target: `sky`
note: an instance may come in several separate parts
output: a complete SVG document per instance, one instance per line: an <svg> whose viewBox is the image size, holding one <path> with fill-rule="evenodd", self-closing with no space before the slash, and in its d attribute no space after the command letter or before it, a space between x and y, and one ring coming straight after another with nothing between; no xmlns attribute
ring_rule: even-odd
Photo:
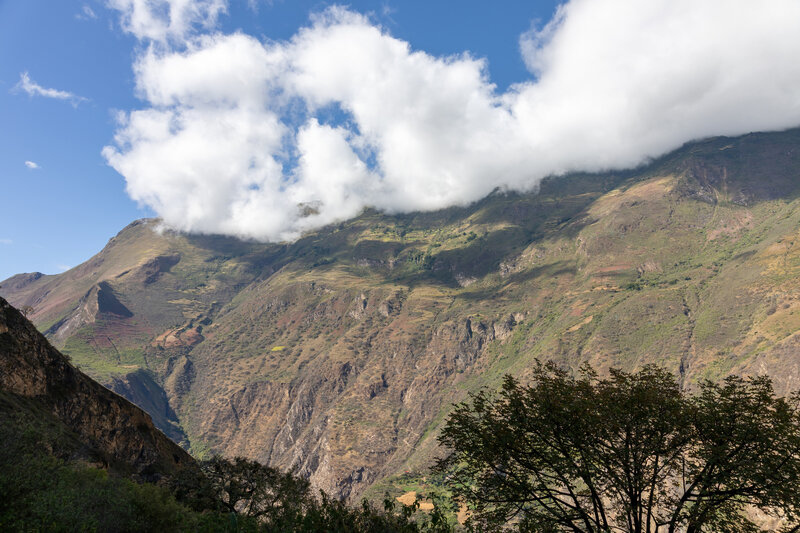
<svg viewBox="0 0 800 533"><path fill-rule="evenodd" d="M220 233L265 241L289 240L325 224L355 216L367 206L391 213L469 204L496 189L532 191L543 177L581 170L595 171L636 166L694 139L800 126L800 3L796 0L570 0L566 2L400 1L334 3L291 0L0 0L0 280L19 272L58 273L85 261L131 220L159 215L170 227L185 231Z"/></svg>

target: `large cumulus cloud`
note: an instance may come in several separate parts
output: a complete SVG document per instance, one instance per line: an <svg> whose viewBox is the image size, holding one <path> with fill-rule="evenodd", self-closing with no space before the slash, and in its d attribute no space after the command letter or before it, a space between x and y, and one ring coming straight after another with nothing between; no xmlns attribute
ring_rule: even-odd
<svg viewBox="0 0 800 533"><path fill-rule="evenodd" d="M244 34L192 33L184 29L200 27L225 8L218 0L192 3L178 2L191 16L171 34L184 36L176 45L153 40L174 25L168 20L138 32L132 21L126 27L147 43L134 67L138 91L146 108L121 114L114 145L103 149L107 161L126 178L129 195L155 209L168 225L187 231L216 232L265 240L292 239L307 230L355 215L367 205L392 212L446 207L476 201L497 187L528 191L547 175L575 171L631 167L701 136L786 128L800 124L800 2L793 0L648 0L573 0L563 5L549 25L521 36L520 48L532 77L501 94L488 78L485 60L467 55L434 57L395 38L364 16L334 7L316 16L288 42L263 42Z"/></svg>

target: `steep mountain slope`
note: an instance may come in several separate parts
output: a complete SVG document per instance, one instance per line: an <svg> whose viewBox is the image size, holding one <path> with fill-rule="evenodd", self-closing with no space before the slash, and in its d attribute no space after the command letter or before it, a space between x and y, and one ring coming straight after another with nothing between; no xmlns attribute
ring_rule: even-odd
<svg viewBox="0 0 800 533"><path fill-rule="evenodd" d="M423 470L436 452L435 434L451 403L481 386L497 384L503 373L525 374L534 358L553 359L574 367L587 360L601 369L616 365L630 370L650 361L672 368L688 388L700 378L716 379L729 373L770 373L782 393L800 387L800 250L796 245L800 223L800 130L692 143L643 169L624 173L572 176L544 181L539 192L521 195L497 193L469 207L399 216L371 212L287 244L255 244L219 237L199 237L152 231L157 223L143 220L126 228L89 262L59 276L21 275L1 283L0 291L16 305L31 305L37 326L97 378L149 410L158 424L199 454L207 450L243 454L282 467L295 466L327 492L346 497L381 489L399 472Z"/></svg>
<svg viewBox="0 0 800 533"><path fill-rule="evenodd" d="M16 310L0 297L0 417L5 425L27 418L32 422L51 426L50 432L59 435L64 447L58 452L68 458L79 457L99 463L116 471L145 480L156 480L193 463L192 457L155 428L149 416L139 408L95 382L76 369Z"/></svg>
<svg viewBox="0 0 800 533"><path fill-rule="evenodd" d="M93 377L147 409L158 426L177 442L186 440L164 392L145 368L162 375L169 358L163 354L181 354L203 339L202 331L208 315L233 296L236 290L255 277L248 262L251 246L237 241L202 237L172 238L155 233L156 225L148 221L137 221L128 226L92 259L62 275L45 277L39 273L15 276L3 282L1 291L19 306L30 305L36 310L30 317L56 346L71 356ZM237 259L233 261L226 256L228 246L235 246Z"/></svg>

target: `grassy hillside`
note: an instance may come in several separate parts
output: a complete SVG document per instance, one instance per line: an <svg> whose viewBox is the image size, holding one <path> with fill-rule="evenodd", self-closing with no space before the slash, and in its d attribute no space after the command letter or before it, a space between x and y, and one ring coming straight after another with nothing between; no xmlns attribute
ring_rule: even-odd
<svg viewBox="0 0 800 533"><path fill-rule="evenodd" d="M472 206L398 216L371 212L311 234L292 244L256 244L220 237L200 237L153 231L154 221L134 222L89 262L59 276L20 275L1 283L0 292L16 305L32 305L36 324L90 373L148 409L158 424L197 454L213 451L244 455L282 467L295 466L321 488L342 497L418 487L436 450L436 431L451 405L479 387L496 385L505 372L524 377L534 358L551 359L575 367L587 360L600 369L617 366L630 370L655 361L674 371L685 386L733 373L772 375L781 393L800 388L800 281L800 234L800 130L696 142L637 171L549 179L529 195L498 191Z"/></svg>

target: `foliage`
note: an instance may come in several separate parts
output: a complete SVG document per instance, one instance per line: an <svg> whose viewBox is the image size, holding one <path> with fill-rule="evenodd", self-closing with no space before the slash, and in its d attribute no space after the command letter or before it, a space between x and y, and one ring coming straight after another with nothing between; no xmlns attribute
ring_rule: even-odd
<svg viewBox="0 0 800 533"><path fill-rule="evenodd" d="M42 440L41 427L4 419L0 429L0 503L0 531L112 531L116 532L165 531L225 531L223 517L197 514L178 503L167 489L151 484L139 484L110 474L105 470L78 463L70 464L46 453L53 444Z"/></svg>
<svg viewBox="0 0 800 533"><path fill-rule="evenodd" d="M215 457L194 468L186 468L165 486L135 482L82 462L68 462L51 454L72 453L78 443L56 426L48 426L45 413L26 411L20 400L0 395L0 531L65 531L132 532L190 531L209 532L289 532L444 533L452 529L438 510L425 517L414 507L397 507L388 498L382 510L365 501L359 507L351 507L322 493L315 498L306 480L242 458L230 460ZM23 412L33 415L24 420Z"/></svg>
<svg viewBox="0 0 800 533"><path fill-rule="evenodd" d="M188 469L180 474L172 483L172 488L177 496L195 509L238 514L271 523L276 522L290 522L296 520L303 512L308 503L309 486L308 482L295 476L241 457L230 460L216 456L200 463L199 469Z"/></svg>
<svg viewBox="0 0 800 533"><path fill-rule="evenodd" d="M228 513L237 522L241 520L255 520L261 530L273 532L353 532L440 533L449 532L451 528L443 514L435 510L428 518L416 513L418 506L397 508L391 499L386 499L383 510L379 510L364 499L359 507L351 507L320 492L319 498L314 496L307 481L285 472L239 457L232 459L214 457L201 463L199 469L186 471L172 482L172 488L179 499L197 511Z"/></svg>
<svg viewBox="0 0 800 533"><path fill-rule="evenodd" d="M577 377L553 364L536 364L533 384L525 387L509 375L498 395L482 390L454 409L439 440L453 452L436 467L452 474L449 479L454 495L465 500L475 512L470 521L482 529L500 529L510 522L521 531L632 532L685 531L689 533L758 530L744 512L749 506L796 523L800 509L800 421L797 395L789 400L775 397L769 377L730 377L721 384L703 382L693 397L682 391L673 376L657 366L647 366L634 374L612 369L609 377L601 380L591 368L585 365Z"/></svg>

